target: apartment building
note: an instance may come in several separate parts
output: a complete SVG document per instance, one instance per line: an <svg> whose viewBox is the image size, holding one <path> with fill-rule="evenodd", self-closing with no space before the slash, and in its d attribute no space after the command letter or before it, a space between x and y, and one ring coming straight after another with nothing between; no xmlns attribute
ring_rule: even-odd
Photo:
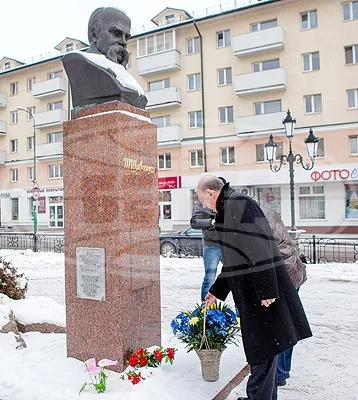
<svg viewBox="0 0 358 400"><path fill-rule="evenodd" d="M165 231L188 226L196 199L195 188L201 174L208 173L223 176L235 187L252 196L262 205L272 207L280 213L286 225L290 226L289 170L285 164L277 174L271 171L265 155L265 145L271 134L278 145L277 159L289 151L289 142L285 135L282 123L288 109L297 120L293 148L294 154L300 154L308 161L304 141L311 127L320 141L314 168L308 172L297 164L295 168L295 199L296 225L308 232L325 233L358 233L358 1L322 0L252 0L239 7L233 2L192 14L180 9L167 8L153 18L151 26L134 29L129 45L131 57L128 69L146 91L151 119L158 127L158 151L160 227ZM33 125L24 111L17 110L17 106L33 107L37 132L37 180L43 192L40 197L39 220L40 227L50 229L62 228L63 222L61 123L69 118L70 94L59 56L36 63L22 65L5 57L0 63L0 138L0 188L2 224L31 229L31 145ZM71 39L67 38L60 45L64 52ZM30 78L37 78L29 92ZM13 62L7 70L5 63ZM72 40L79 47L85 45Z"/></svg>

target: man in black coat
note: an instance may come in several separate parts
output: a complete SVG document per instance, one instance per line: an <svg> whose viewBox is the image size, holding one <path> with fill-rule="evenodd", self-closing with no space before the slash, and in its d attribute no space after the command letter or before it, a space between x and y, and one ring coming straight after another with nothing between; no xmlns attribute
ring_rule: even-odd
<svg viewBox="0 0 358 400"><path fill-rule="evenodd" d="M259 205L251 198L237 192L214 176L205 175L199 182L197 188L198 197L204 206L216 212L215 227L217 231L223 257L223 268L206 297L206 305L212 304L216 299L225 300L230 291L240 312L241 328L244 349L251 371L247 386L247 398L251 400L275 400L277 396L276 373L277 355L290 348L299 341L312 335L305 313L295 288L291 281L269 224Z"/></svg>

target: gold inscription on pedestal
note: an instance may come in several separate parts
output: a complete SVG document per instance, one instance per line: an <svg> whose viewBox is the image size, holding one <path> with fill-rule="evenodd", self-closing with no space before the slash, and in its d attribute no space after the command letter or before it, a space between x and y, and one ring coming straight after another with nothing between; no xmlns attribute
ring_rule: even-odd
<svg viewBox="0 0 358 400"><path fill-rule="evenodd" d="M135 171L139 171L148 172L148 174L153 174L155 173L156 167L155 167L148 165L143 164L143 161L141 160L134 159L125 157L122 161L124 168L129 169L134 172Z"/></svg>

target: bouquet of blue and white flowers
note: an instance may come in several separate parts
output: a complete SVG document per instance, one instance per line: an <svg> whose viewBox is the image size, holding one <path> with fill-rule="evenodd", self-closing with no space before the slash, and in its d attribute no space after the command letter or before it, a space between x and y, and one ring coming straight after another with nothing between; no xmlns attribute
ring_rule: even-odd
<svg viewBox="0 0 358 400"><path fill-rule="evenodd" d="M193 311L186 311L179 314L172 320L171 325L174 334L182 341L187 344L186 347L188 351L203 349L215 349L221 351L225 349L228 344L232 343L238 346L236 334L240 331L240 322L235 313L228 305L220 303L215 303L207 307L197 305Z"/></svg>

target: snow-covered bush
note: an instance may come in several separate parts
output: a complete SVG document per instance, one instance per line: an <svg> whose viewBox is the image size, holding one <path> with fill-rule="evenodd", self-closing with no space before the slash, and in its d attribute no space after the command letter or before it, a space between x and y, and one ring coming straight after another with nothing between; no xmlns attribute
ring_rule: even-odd
<svg viewBox="0 0 358 400"><path fill-rule="evenodd" d="M24 298L26 292L28 288L28 282L23 273L18 273L16 268L12 266L10 262L5 260L4 258L0 257L0 292L6 295L10 298L16 300Z"/></svg>

